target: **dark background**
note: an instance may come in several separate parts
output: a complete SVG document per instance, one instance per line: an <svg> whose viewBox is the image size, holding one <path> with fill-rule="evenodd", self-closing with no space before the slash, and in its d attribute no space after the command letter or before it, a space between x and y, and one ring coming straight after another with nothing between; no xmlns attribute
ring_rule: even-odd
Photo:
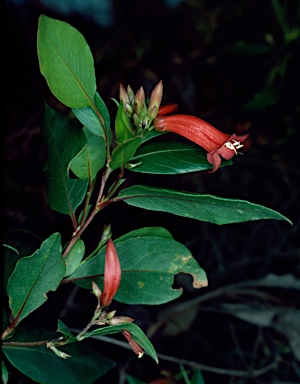
<svg viewBox="0 0 300 384"><path fill-rule="evenodd" d="M94 55L98 92L107 104L113 120L117 109L111 99L118 97L119 84L130 85L135 93L141 85L149 93L161 78L164 85L163 103L176 102L180 112L201 117L227 133L250 133L243 156L234 157L234 166L222 168L212 175L206 172L177 176L145 176L129 172L125 175L129 183L145 184L248 200L271 208L285 215L293 222L293 227L286 222L268 220L221 226L135 209L124 204L108 208L101 218L96 218L84 240L92 247L97 244L99 228L111 221L115 238L131 230L146 226L163 226L173 234L174 238L187 246L208 274L209 286L199 291L192 289L189 277L179 275L174 284L185 288L181 298L165 306L127 306L115 302L119 312L136 318L136 323L146 332L153 332L151 339L158 353L228 370L227 374L218 374L204 368L202 372L206 384L225 383L296 383L300 380L299 280L300 276L299 223L300 70L300 18L298 1L233 1L228 0L196 1L66 1L7 1L5 9L5 43L4 170L4 241L18 248L22 256L31 254L45 238L58 230L66 242L72 230L69 218L52 211L45 201L45 177L43 169L47 154L41 131L44 102L55 103L39 70L36 47L38 17L41 13L68 22L84 35ZM59 298L50 296L44 311L32 315L30 322L55 329L58 316L71 327L84 327L94 305L89 293L81 290L74 292L72 287L61 287ZM179 363L172 363L161 357L158 367L146 357L137 362L132 352L104 343L108 353L120 363L116 369L100 379L99 383L121 383L123 373L128 373L146 383L163 376L162 370L174 376L180 372ZM247 284L275 273L275 281L270 288ZM16 261L11 252L5 261L4 284ZM19 384L32 382L9 366L14 375L12 381ZM163 311L171 308L177 313L158 325ZM179 304L202 297L196 305L190 305L182 313ZM276 16L276 4L281 4L281 11ZM237 317L242 307L246 318ZM69 300L70 292L75 294L74 302ZM235 370L243 372L245 377L239 377ZM186 370L194 368L186 363ZM258 370L270 365L264 372Z"/></svg>

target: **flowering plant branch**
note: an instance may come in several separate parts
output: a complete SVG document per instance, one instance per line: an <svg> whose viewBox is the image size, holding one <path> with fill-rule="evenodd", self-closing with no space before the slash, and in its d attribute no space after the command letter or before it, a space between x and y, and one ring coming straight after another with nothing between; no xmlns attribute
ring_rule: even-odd
<svg viewBox="0 0 300 384"><path fill-rule="evenodd" d="M83 349L81 341L99 335L123 334L137 356L142 357L144 352L158 362L156 351L150 340L128 315L116 316L116 310L105 311L116 301L127 304L161 305L176 299L182 294L182 289L173 288L174 277L179 273L192 275L194 289L206 287L208 283L205 272L186 246L176 241L168 230L162 227L145 227L130 232L118 238L113 237L113 225L108 224L99 236L98 245L87 254L84 235L94 218L110 205L122 202L134 207L212 223L219 225L257 220L282 220L290 223L289 219L272 209L246 201L176 190L140 185L122 186L126 172L172 175L201 171L215 172L221 167L230 165L248 136L223 133L198 117L179 114L168 115L178 109L176 105L161 105L163 97L163 81L159 81L147 99L143 86L135 93L130 86L119 88L119 100L115 100L117 111L113 127L108 109L97 90L93 56L83 36L68 24L41 14L38 27L37 47L40 69L52 93L71 113L65 115L45 105L43 130L48 149L48 156L45 168L47 179L47 202L53 210L70 217L72 228L68 242L62 245L61 234L56 232L42 242L41 246L31 255L19 259L8 281L7 292L11 312L2 336L5 341L3 352L12 364L35 381L48 382L49 373L61 358L64 372L59 372L59 380L65 375L70 383L91 382L113 368L116 363L95 350L90 353ZM77 336L58 318L57 332L46 339L38 330L28 331L21 322L44 304L49 291L57 292L63 284L73 284L93 292L97 299L97 304L91 320ZM159 140L161 135L171 131L191 141ZM89 378L80 376L80 370L75 368L73 361L80 362L80 366L88 367ZM39 361L39 370L31 368ZM60 382L53 372L53 382ZM42 352L37 359L36 352Z"/></svg>

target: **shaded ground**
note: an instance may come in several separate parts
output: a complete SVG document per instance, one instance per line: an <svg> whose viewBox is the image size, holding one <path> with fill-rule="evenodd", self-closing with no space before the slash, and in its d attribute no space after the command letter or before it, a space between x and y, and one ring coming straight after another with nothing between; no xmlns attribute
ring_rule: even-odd
<svg viewBox="0 0 300 384"><path fill-rule="evenodd" d="M225 168L212 175L205 173L176 177L142 176L126 173L127 181L179 189L248 200L275 209L293 221L293 227L284 222L263 221L218 227L214 225L147 212L121 205L110 209L93 226L113 221L115 237L142 226L160 225L170 230L174 238L187 246L208 274L209 286L199 292L191 288L190 279L180 275L174 285L186 288L181 298L165 306L151 307L117 305L119 311L137 318L136 323L149 334L157 352L163 355L157 368L147 357L137 362L131 351L95 340L95 345L105 349L112 358L118 349L119 367L98 381L102 383L120 383L126 372L146 383L162 376L163 369L175 376L180 370L180 362L188 370L196 367L190 362L198 362L206 383L295 383L300 380L299 300L300 257L299 248L299 162L298 158L300 109L300 59L299 14L296 1L289 1L286 12L277 17L272 2L244 1L181 2L174 8L161 1L113 1L114 22L105 28L79 14L61 15L39 3L29 1L19 6L6 2L6 45L4 155L4 237L6 242L22 244L21 255L30 255L40 241L57 230L68 239L71 229L68 219L50 210L45 200L45 177L43 173L46 152L41 133L41 124L44 103L51 96L39 71L36 50L37 19L41 13L67 21L83 33L94 54L99 93L108 104L112 117L116 113L111 97L117 97L119 84L130 85L136 91L142 84L149 93L160 78L165 86L164 103L176 102L181 112L201 117L226 132L249 132L251 140L243 155L235 158L234 166ZM80 290L73 292L71 287L63 287L59 301L50 299L43 313L33 315L31 322L55 328L58 317L75 329L84 326L90 310L89 294ZM16 374L15 383L31 383L28 378ZM5 267L4 275L5 282L9 268ZM69 297L71 292L75 293L74 302ZM172 356L177 362L167 361Z"/></svg>

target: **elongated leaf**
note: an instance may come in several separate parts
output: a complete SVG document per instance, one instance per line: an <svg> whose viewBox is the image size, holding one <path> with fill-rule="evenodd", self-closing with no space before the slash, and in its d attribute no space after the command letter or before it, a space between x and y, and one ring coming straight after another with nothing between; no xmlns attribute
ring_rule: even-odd
<svg viewBox="0 0 300 384"><path fill-rule="evenodd" d="M96 329L93 331L86 334L85 336L88 337L100 335L105 335L118 333L124 330L129 331L132 337L145 351L147 353L158 363L158 360L156 352L151 342L144 333L136 324L132 323L126 323L113 326L108 326Z"/></svg>
<svg viewBox="0 0 300 384"><path fill-rule="evenodd" d="M134 156L130 161L130 164L139 164L129 169L135 172L154 174L180 174L198 171L211 170L212 166L207 160L205 152L197 146L189 143L177 142L169 142L162 142L148 143L140 146ZM221 166L232 164L232 160L228 161L223 161Z"/></svg>
<svg viewBox="0 0 300 384"><path fill-rule="evenodd" d="M106 159L106 146L103 138L94 134L83 126L83 131L86 137L87 145L83 149L72 161L70 165L70 168L75 175L80 179L88 179L92 181L96 178L98 171L104 166Z"/></svg>
<svg viewBox="0 0 300 384"><path fill-rule="evenodd" d="M170 232L164 228L160 227L145 227L130 232L120 237L113 242L123 241L126 240L130 238L141 237L145 236L158 237L162 237L170 239L174 239L173 238Z"/></svg>
<svg viewBox="0 0 300 384"><path fill-rule="evenodd" d="M85 250L84 242L80 239L79 238L68 254L65 259L66 268L65 277L70 275L75 272L78 267L80 264L84 256Z"/></svg>
<svg viewBox="0 0 300 384"><path fill-rule="evenodd" d="M128 204L137 207L149 210L166 212L185 217L221 225L225 224L257 220L268 219L283 220L292 224L288 218L277 212L269 208L243 200L231 199L223 198L210 195L202 195L194 193L182 192L169 189L155 188L144 186L135 186L121 190L118 197L123 200Z"/></svg>
<svg viewBox="0 0 300 384"><path fill-rule="evenodd" d="M70 344L57 348L71 356L65 360L57 356L49 349L44 346L29 347L11 346L3 346L3 351L10 362L14 366L24 374L36 382L46 384L93 384L97 379L105 374L115 366L115 363L101 354L98 349L93 348L87 340L81 342ZM54 333L45 335L45 331L32 329L19 331L12 341L24 342L56 339L58 335Z"/></svg>
<svg viewBox="0 0 300 384"><path fill-rule="evenodd" d="M94 108L96 108L100 114L101 118L97 115L95 111L92 107L78 108L73 108L72 110L75 115L82 124L95 135L103 137L104 140L107 136L107 142L111 144L112 134L110 124L110 118L109 113L105 104L97 91L94 100L95 104Z"/></svg>
<svg viewBox="0 0 300 384"><path fill-rule="evenodd" d="M17 263L15 269L8 282L8 293L10 300L10 306L14 317L18 323L36 309L40 307L47 299L47 292L56 290L65 274L66 267L62 257L62 251L60 233L55 233L42 243L40 248L33 255L20 259Z"/></svg>
<svg viewBox="0 0 300 384"><path fill-rule="evenodd" d="M113 150L110 164L109 164L111 169L115 169L124 167L128 161L132 158L136 151L139 146L141 145L142 141L142 137L138 136L135 137L126 141L119 145Z"/></svg>
<svg viewBox="0 0 300 384"><path fill-rule="evenodd" d="M41 15L39 19L37 41L38 55L41 73L43 74L52 93L64 104L72 108L80 108L92 106L96 90L96 82L93 56L87 43L82 34L68 23L45 16Z"/></svg>
<svg viewBox="0 0 300 384"><path fill-rule="evenodd" d="M69 165L73 158L83 149L86 144L86 140L82 129L76 124L63 115L46 106L43 127L45 138L49 149L47 162L44 168L47 175L47 200L51 208L61 213L69 214L77 208L85 196L88 184L88 180L79 180L68 178L69 169Z"/></svg>
<svg viewBox="0 0 300 384"><path fill-rule="evenodd" d="M182 293L182 289L173 289L174 276L181 272L189 274L193 277L193 284L194 288L199 288L207 286L207 278L205 273L186 247L175 240L162 237L158 237L144 236L146 237L129 238L123 241L116 241L115 243L121 266L122 273L120 286L115 298L118 301L130 304L162 304L178 298ZM97 255L85 262L83 262L73 275L66 279L66 281L73 281L80 286L91 290L92 281L96 282L103 289L104 253L104 248Z"/></svg>

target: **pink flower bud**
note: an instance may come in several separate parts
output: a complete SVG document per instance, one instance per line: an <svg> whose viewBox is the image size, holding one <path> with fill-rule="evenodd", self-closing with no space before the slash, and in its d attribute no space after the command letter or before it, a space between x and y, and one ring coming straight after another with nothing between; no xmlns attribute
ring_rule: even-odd
<svg viewBox="0 0 300 384"><path fill-rule="evenodd" d="M163 93L163 88L162 81L161 79L157 85L156 85L151 94L149 103L148 108L148 115L151 121L157 116L161 102Z"/></svg>
<svg viewBox="0 0 300 384"><path fill-rule="evenodd" d="M102 292L98 285L93 281L92 282L92 290L94 294L97 298L99 300L102 294Z"/></svg>
<svg viewBox="0 0 300 384"><path fill-rule="evenodd" d="M113 242L110 237L107 243L105 255L104 280L104 288L100 300L100 304L103 306L109 306L114 297L119 287L121 279L121 269L119 260L117 252L115 246Z"/></svg>
<svg viewBox="0 0 300 384"><path fill-rule="evenodd" d="M143 87L140 87L135 96L134 103L134 110L135 112L138 116L143 112L145 103L145 93Z"/></svg>
<svg viewBox="0 0 300 384"><path fill-rule="evenodd" d="M132 318L127 316L116 316L109 319L108 320L108 324L111 325L117 325L126 323L130 323L134 321L135 319Z"/></svg>
<svg viewBox="0 0 300 384"><path fill-rule="evenodd" d="M119 91L119 95L120 101L122 101L124 105L125 105L131 101L129 101L129 97L127 93L127 92L122 84L120 84Z"/></svg>

